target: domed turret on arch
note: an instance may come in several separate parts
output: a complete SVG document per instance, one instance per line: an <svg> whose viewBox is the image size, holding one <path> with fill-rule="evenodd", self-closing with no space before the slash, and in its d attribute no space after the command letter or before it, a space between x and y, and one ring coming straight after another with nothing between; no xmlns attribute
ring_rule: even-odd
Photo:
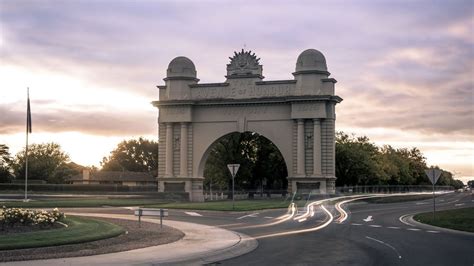
<svg viewBox="0 0 474 266"><path fill-rule="evenodd" d="M301 72L318 71L323 72L327 72L327 67L326 60L324 56L320 51L313 49L308 49L304 51L298 56L296 66L296 70L295 68L296 73Z"/></svg>
<svg viewBox="0 0 474 266"><path fill-rule="evenodd" d="M167 71L167 79L196 79L197 74L195 66L193 62L188 58L183 56L179 56L179 57L174 58L169 64Z"/></svg>

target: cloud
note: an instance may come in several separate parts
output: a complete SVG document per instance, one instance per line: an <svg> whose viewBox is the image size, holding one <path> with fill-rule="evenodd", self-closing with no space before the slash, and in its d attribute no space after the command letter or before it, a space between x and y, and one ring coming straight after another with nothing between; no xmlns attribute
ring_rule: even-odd
<svg viewBox="0 0 474 266"><path fill-rule="evenodd" d="M38 132L80 132L93 135L119 136L134 135L153 135L156 131L156 112L125 112L118 110L101 110L92 106L82 105L82 111L61 109L61 108L49 109L41 108L41 104L35 103L35 108L32 114L33 127L33 131ZM14 106L8 105L1 105L0 110L1 115L0 120L0 134L11 134L24 131L25 111L19 111ZM44 111L37 111L42 109Z"/></svg>
<svg viewBox="0 0 474 266"><path fill-rule="evenodd" d="M244 45L260 57L267 80L291 79L297 56L306 48L315 48L323 52L327 59L329 70L338 81L336 91L344 100L337 108L339 125L344 128L363 127L369 136L375 128L396 129L453 140L473 138L473 78L474 8L471 1L367 1L272 1L271 5L265 2L245 1L106 1L46 1L21 0L17 1L2 1L0 11L1 36L0 57L3 66L19 68L50 80L38 86L38 79L32 79L35 87L41 87L41 93L35 92L34 129L54 132L69 131L82 131L94 134L155 134L156 112L149 104L159 94L155 86L163 83L168 63L176 56L183 55L193 59L201 82L220 82L224 80L225 67L234 50L240 50ZM0 99L0 135L23 130L24 110L11 105L22 101L23 93L10 92L4 81L10 78L1 77L0 91L6 100ZM71 78L56 78L52 76L66 76ZM17 80L26 79L19 74Z"/></svg>

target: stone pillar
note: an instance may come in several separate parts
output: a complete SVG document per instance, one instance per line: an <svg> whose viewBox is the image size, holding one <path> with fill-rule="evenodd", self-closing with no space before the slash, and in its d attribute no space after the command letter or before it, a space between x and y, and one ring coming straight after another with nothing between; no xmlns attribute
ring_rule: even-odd
<svg viewBox="0 0 474 266"><path fill-rule="evenodd" d="M184 177L188 176L188 159L187 161L188 150L187 146L188 142L188 129L187 131L188 126L187 123L183 122L182 124L181 122L181 127L180 148L180 176Z"/></svg>
<svg viewBox="0 0 474 266"><path fill-rule="evenodd" d="M314 127L313 134L313 175L316 176L321 176L322 174L321 168L322 164L321 163L322 159L321 154L321 123L320 119L313 119L313 129Z"/></svg>
<svg viewBox="0 0 474 266"><path fill-rule="evenodd" d="M167 123L166 126L166 150L165 171L165 177L169 177L173 176L173 124L171 123Z"/></svg>
<svg viewBox="0 0 474 266"><path fill-rule="evenodd" d="M300 176L305 176L305 165L304 134L304 120L302 119L298 119L297 124L297 175Z"/></svg>

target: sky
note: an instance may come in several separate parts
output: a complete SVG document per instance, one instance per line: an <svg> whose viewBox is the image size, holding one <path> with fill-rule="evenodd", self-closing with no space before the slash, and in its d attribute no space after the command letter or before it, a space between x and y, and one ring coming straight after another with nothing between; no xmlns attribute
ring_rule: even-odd
<svg viewBox="0 0 474 266"><path fill-rule="evenodd" d="M418 147L423 153L429 165L437 165L453 173L463 181L474 179L474 45L474 1L383 1L226 1L76 0L66 1L26 0L0 0L0 142L8 145L13 155L25 146L26 88L30 88L33 128L29 143L58 142L74 162L84 165L97 165L122 140L141 136L157 140L157 110L149 102L159 99L156 85L162 85L168 64L175 56L186 56L195 62L200 82L224 82L229 56L245 47L261 58L265 80L292 79L297 56L308 48L317 49L325 55L331 76L338 80L335 93L345 100L337 107L336 130L367 136L378 145L391 145L398 148Z"/></svg>

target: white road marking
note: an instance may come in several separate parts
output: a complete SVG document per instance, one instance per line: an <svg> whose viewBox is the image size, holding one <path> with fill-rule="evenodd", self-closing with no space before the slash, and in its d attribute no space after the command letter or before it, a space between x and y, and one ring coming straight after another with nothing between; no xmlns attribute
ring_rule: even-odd
<svg viewBox="0 0 474 266"><path fill-rule="evenodd" d="M435 231L429 230L425 232L434 233L441 233L439 231Z"/></svg>
<svg viewBox="0 0 474 266"><path fill-rule="evenodd" d="M441 202L442 202L446 201L443 199L438 200Z"/></svg>
<svg viewBox="0 0 474 266"><path fill-rule="evenodd" d="M453 205L455 206L461 206L466 204L464 203L460 203L458 204Z"/></svg>
<svg viewBox="0 0 474 266"><path fill-rule="evenodd" d="M386 228L393 229L400 229L400 227L395 227L391 226Z"/></svg>
<svg viewBox="0 0 474 266"><path fill-rule="evenodd" d="M260 213L253 213L251 214L242 216L237 218L238 219L242 219L248 217L256 218L255 217Z"/></svg>
<svg viewBox="0 0 474 266"><path fill-rule="evenodd" d="M354 223L350 224L356 226L361 226L363 224Z"/></svg>
<svg viewBox="0 0 474 266"><path fill-rule="evenodd" d="M378 228L383 226L380 225L370 225L368 226Z"/></svg>
<svg viewBox="0 0 474 266"><path fill-rule="evenodd" d="M404 224L409 226L413 227L415 226L411 224L406 222L405 220L404 222L404 218L412 214L408 214L406 215L401 215L403 216L399 217L399 221Z"/></svg>
<svg viewBox="0 0 474 266"><path fill-rule="evenodd" d="M268 216L263 217L266 219L273 219L275 217Z"/></svg>
<svg viewBox="0 0 474 266"><path fill-rule="evenodd" d="M193 216L203 216L201 214L194 212L184 212L188 215Z"/></svg>
<svg viewBox="0 0 474 266"><path fill-rule="evenodd" d="M406 230L413 231L420 231L420 229L414 228L409 228Z"/></svg>
<svg viewBox="0 0 474 266"><path fill-rule="evenodd" d="M368 216L365 220L364 218L363 221L368 222L369 222L373 221L372 216Z"/></svg>
<svg viewBox="0 0 474 266"><path fill-rule="evenodd" d="M420 205L429 204L429 202L416 202L416 205Z"/></svg>
<svg viewBox="0 0 474 266"><path fill-rule="evenodd" d="M377 239L369 237L370 236L366 236L366 238L377 242L386 246L392 249L397 255L399 259L402 259L402 257L398 251L392 246L389 244Z"/></svg>

